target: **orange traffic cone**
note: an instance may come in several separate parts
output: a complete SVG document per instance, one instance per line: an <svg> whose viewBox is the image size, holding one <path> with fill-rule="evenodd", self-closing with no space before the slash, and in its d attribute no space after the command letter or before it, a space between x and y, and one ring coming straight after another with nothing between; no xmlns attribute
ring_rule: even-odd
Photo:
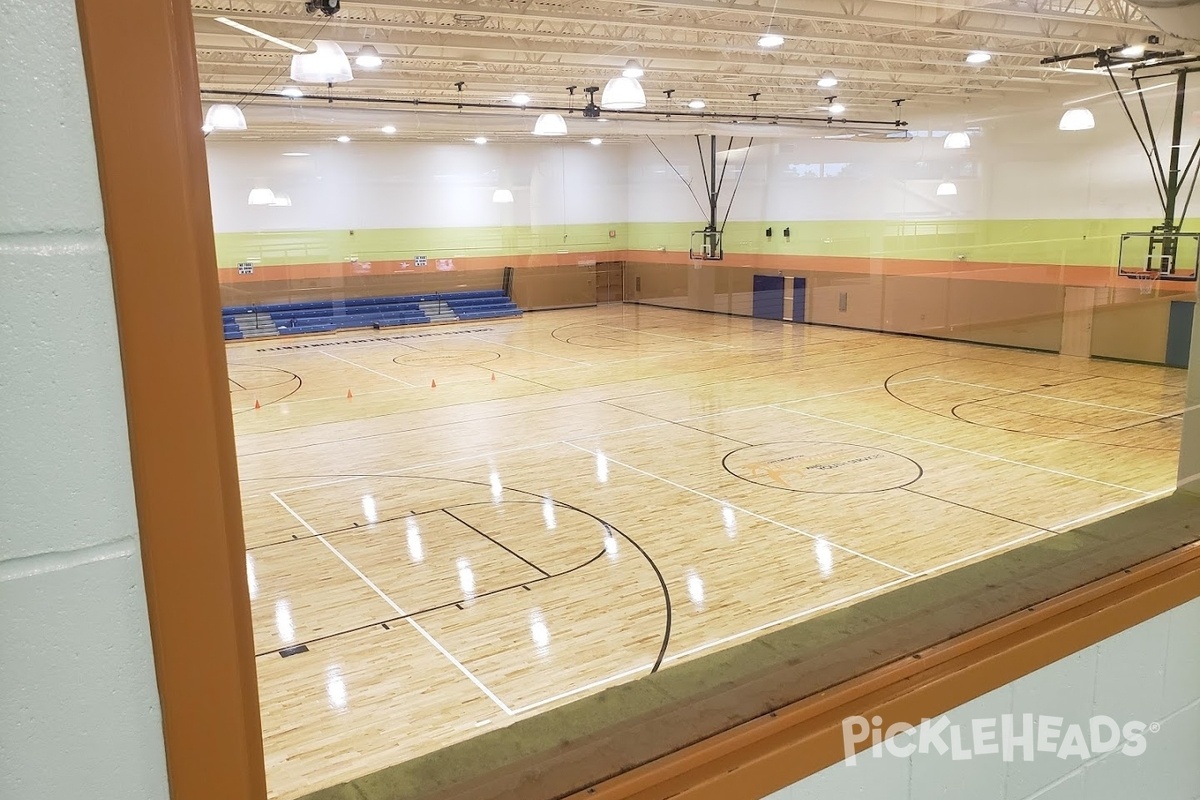
<svg viewBox="0 0 1200 800"><path fill-rule="evenodd" d="M256 398L254 405L254 409L257 410L261 409L261 405L258 399Z"/></svg>
<svg viewBox="0 0 1200 800"><path fill-rule="evenodd" d="M353 396L352 391L348 389L346 397L348 399L353 399Z"/></svg>
<svg viewBox="0 0 1200 800"><path fill-rule="evenodd" d="M435 379L431 381L431 388L436 388L437 386L436 381Z"/></svg>

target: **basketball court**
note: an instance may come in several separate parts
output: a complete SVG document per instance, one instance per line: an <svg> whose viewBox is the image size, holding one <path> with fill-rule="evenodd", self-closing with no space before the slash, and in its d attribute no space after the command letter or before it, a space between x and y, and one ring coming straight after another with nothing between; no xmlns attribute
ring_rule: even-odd
<svg viewBox="0 0 1200 800"><path fill-rule="evenodd" d="M628 304L530 314L520 319L234 342L227 349L242 484L247 552L269 780L273 797L289 798L429 752L602 689L1168 494L1174 489L1186 373L1172 368Z"/></svg>

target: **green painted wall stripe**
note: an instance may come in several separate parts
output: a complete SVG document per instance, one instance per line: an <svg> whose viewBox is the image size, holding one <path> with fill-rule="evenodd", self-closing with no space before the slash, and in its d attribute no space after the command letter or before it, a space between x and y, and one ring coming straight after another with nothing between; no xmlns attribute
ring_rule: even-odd
<svg viewBox="0 0 1200 800"><path fill-rule="evenodd" d="M1148 230L1152 221L1136 219L1064 220L808 221L731 222L726 226L724 248L729 252L753 254L787 254L1060 265L1115 266L1122 232ZM687 251L692 231L703 226L697 223L613 223L605 224L470 228L434 228L225 233L216 235L218 262L223 268L251 258L264 265L341 262L356 256L360 261L410 259L419 254L431 259L589 251L652 250ZM772 226L775 235L767 240L764 230ZM790 239L782 236L785 227L792 229Z"/></svg>

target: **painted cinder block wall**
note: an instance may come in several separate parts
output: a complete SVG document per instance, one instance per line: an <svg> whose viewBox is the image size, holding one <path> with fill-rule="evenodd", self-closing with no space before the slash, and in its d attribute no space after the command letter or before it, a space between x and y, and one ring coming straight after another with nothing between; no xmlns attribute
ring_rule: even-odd
<svg viewBox="0 0 1200 800"><path fill-rule="evenodd" d="M91 798L95 800L161 800L168 797L164 747L139 548L117 330L89 106L74 3L69 0L18 0L7 5L0 29L0 72L9 76L0 89L0 305L0 543L0 798Z"/></svg>
<svg viewBox="0 0 1200 800"><path fill-rule="evenodd" d="M902 754L915 742L919 749L908 757L893 755L884 747L858 755L853 765L842 762L769 796L768 800L933 800L943 798L993 800L1128 800L1139 796L1159 800L1195 800L1200 797L1200 768L1195 761L1200 745L1200 601L1195 599L949 711L945 716L962 730L962 752L972 750L970 759L938 753L932 744L922 754L912 734L901 734L893 747ZM1060 734L1046 737L1061 747L1071 726L1078 725L1090 741L1090 719L1104 715L1122 726L1135 720L1149 726L1144 753L1133 757L1120 751L1060 757L1057 752L1034 752L1032 761L1025 761L1019 748L1008 762L999 754L976 754L972 745L972 720L998 719L1013 714L1013 731L1023 733L1023 715L1060 718Z"/></svg>

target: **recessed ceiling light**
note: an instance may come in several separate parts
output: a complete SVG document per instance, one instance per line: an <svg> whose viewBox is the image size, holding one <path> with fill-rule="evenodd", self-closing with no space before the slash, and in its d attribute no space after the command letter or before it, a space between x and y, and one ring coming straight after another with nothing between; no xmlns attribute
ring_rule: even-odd
<svg viewBox="0 0 1200 800"><path fill-rule="evenodd" d="M831 72L825 71L817 81L818 87L825 88L831 88L837 86L839 81Z"/></svg>
<svg viewBox="0 0 1200 800"><path fill-rule="evenodd" d="M286 87L279 92L283 96L295 99L304 97L304 94L302 90L296 87Z"/></svg>
<svg viewBox="0 0 1200 800"><path fill-rule="evenodd" d="M288 157L306 157L310 155L309 153L305 152L293 151L295 152L286 152L282 153L283 156Z"/></svg>
<svg viewBox="0 0 1200 800"><path fill-rule="evenodd" d="M383 62L382 58L376 49L371 45L365 45L358 52L355 59L356 65L370 69L379 68Z"/></svg>
<svg viewBox="0 0 1200 800"><path fill-rule="evenodd" d="M395 134L397 130L395 126L391 125L386 125L381 128L383 133L390 135Z"/></svg>
<svg viewBox="0 0 1200 800"><path fill-rule="evenodd" d="M688 103L688 107L695 110L699 110L705 108L706 104L704 100L697 98L692 100Z"/></svg>
<svg viewBox="0 0 1200 800"><path fill-rule="evenodd" d="M482 136L478 136L473 139L473 142L478 145L483 145L487 143L488 139Z"/></svg>
<svg viewBox="0 0 1200 800"><path fill-rule="evenodd" d="M590 139L589 138L588 143L595 146L602 144L603 140L598 137L594 137Z"/></svg>
<svg viewBox="0 0 1200 800"><path fill-rule="evenodd" d="M992 57L990 53L983 51L975 51L968 54L965 59L967 63L977 65L986 63L991 60Z"/></svg>
<svg viewBox="0 0 1200 800"><path fill-rule="evenodd" d="M522 106L529 104L532 101L529 95L522 93L517 93L510 98L510 102L515 105Z"/></svg>
<svg viewBox="0 0 1200 800"><path fill-rule="evenodd" d="M629 59L624 67L622 74L624 77L631 78L641 78L644 74L644 70L635 60Z"/></svg>
<svg viewBox="0 0 1200 800"><path fill-rule="evenodd" d="M342 135L337 137L336 141L340 143L349 143L352 138L347 135Z"/></svg>

